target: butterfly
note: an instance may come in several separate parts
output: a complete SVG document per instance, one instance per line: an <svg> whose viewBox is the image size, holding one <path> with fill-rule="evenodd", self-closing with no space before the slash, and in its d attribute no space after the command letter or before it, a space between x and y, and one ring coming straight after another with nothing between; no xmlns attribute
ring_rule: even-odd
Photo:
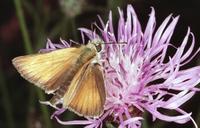
<svg viewBox="0 0 200 128"><path fill-rule="evenodd" d="M99 60L99 54L102 50L102 44L104 43L102 40L94 39L95 40L89 41L87 45L81 45L78 47L73 47L61 49L56 50L45 53L40 53L22 56L17 57L12 60L14 66L23 78L34 84L49 94L54 94L50 101L53 106L56 106L61 100L62 102L63 108L66 108L82 116L89 117L95 117L100 116L103 111L104 106L106 97L104 78L103 70Z"/></svg>

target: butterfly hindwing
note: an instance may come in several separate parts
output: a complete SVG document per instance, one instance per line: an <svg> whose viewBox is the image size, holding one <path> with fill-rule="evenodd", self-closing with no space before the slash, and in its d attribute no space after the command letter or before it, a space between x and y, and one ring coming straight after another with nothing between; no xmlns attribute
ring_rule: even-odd
<svg viewBox="0 0 200 128"><path fill-rule="evenodd" d="M103 75L101 68L101 66L97 63L93 63L89 62L84 65L75 76L70 85L63 99L64 101L63 105L68 108L80 115L91 117L98 116L102 113L106 95L105 92L104 82Z"/></svg>

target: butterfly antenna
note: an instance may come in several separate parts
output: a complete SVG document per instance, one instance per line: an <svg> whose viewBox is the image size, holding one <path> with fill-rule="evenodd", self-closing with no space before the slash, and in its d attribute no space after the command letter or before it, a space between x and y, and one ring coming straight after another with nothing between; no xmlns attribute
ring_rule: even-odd
<svg viewBox="0 0 200 128"><path fill-rule="evenodd" d="M103 43L106 44L117 44L115 45L122 44L127 44L127 42L119 42L115 43L113 42L109 42L107 43Z"/></svg>

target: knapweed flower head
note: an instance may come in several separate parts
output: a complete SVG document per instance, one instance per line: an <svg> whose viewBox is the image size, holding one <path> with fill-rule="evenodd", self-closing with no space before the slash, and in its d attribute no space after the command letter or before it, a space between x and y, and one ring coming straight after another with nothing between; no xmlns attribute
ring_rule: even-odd
<svg viewBox="0 0 200 128"><path fill-rule="evenodd" d="M195 41L194 37L189 28L180 46L176 47L169 42L172 36L179 17L173 17L169 15L156 30L155 12L153 8L152 9L148 22L144 31L142 29L135 12L132 6L128 4L125 17L122 10L119 8L119 20L118 22L117 35L114 31L112 20L112 12L110 12L108 21L105 24L99 16L99 18L101 25L95 24L97 29L95 30L91 30L84 28L80 28L83 43L85 43L85 37L89 38L89 40L100 39L105 42L105 46L103 50L101 58L105 76L106 99L106 103L104 107L104 112L99 118L86 118L86 120L62 121L57 116L65 110L63 109L57 110L53 115L61 124L68 125L85 125L86 128L92 128L103 127L104 123L108 122L112 123L118 127L140 128L142 124L141 121L144 120L143 115L144 112L149 112L152 116L153 121L159 119L168 122L173 122L181 124L192 121L197 128L197 126L191 116L192 113L188 113L179 107L189 100L199 89L195 87L200 81L200 68L199 66L188 69L181 70L180 68L189 62L196 54L200 50L194 51ZM54 44L48 41L47 45L47 49L51 49L53 50L59 48L70 47L70 44L61 39L62 45ZM173 116L162 113L162 109L165 110L176 111L176 115ZM176 52L173 55L169 56L167 54L170 48ZM186 45L190 47L186 49ZM99 34L95 31L98 30Z"/></svg>

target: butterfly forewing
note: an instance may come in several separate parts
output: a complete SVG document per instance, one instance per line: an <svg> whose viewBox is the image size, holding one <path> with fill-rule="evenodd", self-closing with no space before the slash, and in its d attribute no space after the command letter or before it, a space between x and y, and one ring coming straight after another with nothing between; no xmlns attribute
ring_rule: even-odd
<svg viewBox="0 0 200 128"><path fill-rule="evenodd" d="M68 90L64 96L63 101L64 99L64 104L63 102L64 107L67 107L73 111L74 111L80 115L91 117L98 116L102 113L106 95L105 92L104 81L102 71L100 65L96 63L93 63L89 62L91 63L86 63L79 71L75 76L70 85Z"/></svg>
<svg viewBox="0 0 200 128"><path fill-rule="evenodd" d="M14 65L18 71L21 75L22 76L29 81L42 88L47 92L53 91L58 88L62 83L68 81L65 79L69 79L71 74L70 71L72 67L76 62L77 58L80 56L81 48L65 48L67 49L63 49L54 51L47 53L30 55L22 56L14 58L12 61ZM68 74L66 72L67 70Z"/></svg>

